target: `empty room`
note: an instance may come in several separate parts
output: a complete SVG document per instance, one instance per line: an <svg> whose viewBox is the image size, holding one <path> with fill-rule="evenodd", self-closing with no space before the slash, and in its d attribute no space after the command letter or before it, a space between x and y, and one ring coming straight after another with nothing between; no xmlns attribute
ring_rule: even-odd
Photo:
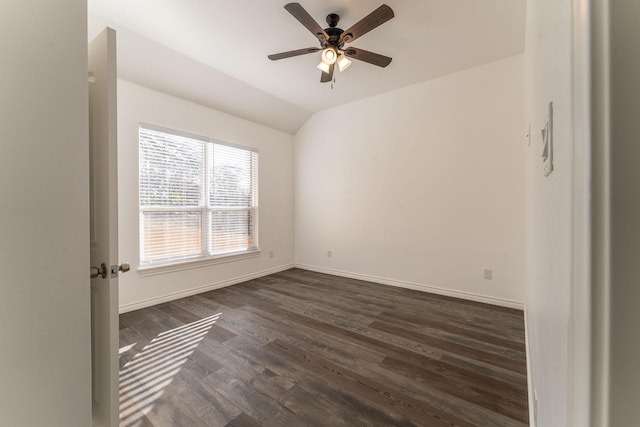
<svg viewBox="0 0 640 427"><path fill-rule="evenodd" d="M638 290L629 285L637 277L638 219L636 126L638 54L635 44L640 7L622 0L497 0L279 1L71 0L57 4L39 0L26 4L12 0L3 5L2 153L0 164L2 219L0 247L4 268L0 298L0 425L17 426L625 426L640 423L636 412L638 340L636 336Z"/></svg>

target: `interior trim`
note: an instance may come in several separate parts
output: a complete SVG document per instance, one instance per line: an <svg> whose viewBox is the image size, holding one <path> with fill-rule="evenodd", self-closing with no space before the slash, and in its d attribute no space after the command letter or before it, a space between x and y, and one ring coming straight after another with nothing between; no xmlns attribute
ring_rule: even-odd
<svg viewBox="0 0 640 427"><path fill-rule="evenodd" d="M119 313L122 314L127 312L136 310L190 296L233 285L293 268L293 264L284 264L279 266L226 280L215 282L202 286L168 294L157 297L141 300L136 302L123 305L119 307Z"/></svg>
<svg viewBox="0 0 640 427"><path fill-rule="evenodd" d="M259 257L261 250L259 248L235 253L199 258L167 264L150 265L140 266L137 270L138 274L143 277L174 272L213 265L241 260L245 259Z"/></svg>
<svg viewBox="0 0 640 427"><path fill-rule="evenodd" d="M463 291L452 290L429 285L381 277L350 272L303 264L296 263L294 267L317 272L366 281L426 292L468 300L521 310L524 310L524 304L516 301L492 297Z"/></svg>

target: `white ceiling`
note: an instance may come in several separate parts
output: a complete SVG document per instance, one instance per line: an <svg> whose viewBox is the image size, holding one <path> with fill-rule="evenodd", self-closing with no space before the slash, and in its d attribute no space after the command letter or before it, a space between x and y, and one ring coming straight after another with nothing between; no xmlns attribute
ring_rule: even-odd
<svg viewBox="0 0 640 427"><path fill-rule="evenodd" d="M123 78L290 133L295 132L312 113L514 55L523 52L526 0L351 0L300 0L301 5L324 27L326 14L337 13L341 19L338 27L346 29L375 9L384 1L393 9L396 17L353 42L353 46L393 57L392 63L385 69L356 60L343 74L336 71L336 84L320 83L320 71L315 68L320 59L320 52L278 61L269 61L268 54L308 47L317 47L318 43L314 36L284 9L285 0L88 0L90 39L108 24L118 31L118 72Z"/></svg>

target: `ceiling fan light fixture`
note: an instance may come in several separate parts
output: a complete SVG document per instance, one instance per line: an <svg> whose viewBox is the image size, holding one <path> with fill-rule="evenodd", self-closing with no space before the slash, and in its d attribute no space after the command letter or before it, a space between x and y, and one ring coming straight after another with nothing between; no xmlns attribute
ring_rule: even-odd
<svg viewBox="0 0 640 427"><path fill-rule="evenodd" d="M321 51L321 63L316 67L322 71L320 83L335 82L334 74L336 62L340 71L346 70L352 62L349 58L369 63L383 68L389 65L393 58L353 47L344 48L345 43L351 43L365 34L381 25L394 17L394 12L388 5L384 4L379 7L346 30L341 29L337 27L340 17L333 12L326 17L329 28L323 29L305 9L299 3L294 2L285 4L284 8L319 40L321 48L314 47L299 49L268 55L269 59L274 61Z"/></svg>
<svg viewBox="0 0 640 427"><path fill-rule="evenodd" d="M338 56L336 51L332 48L327 48L323 50L322 55L322 62L328 65L333 65L336 61Z"/></svg>
<svg viewBox="0 0 640 427"><path fill-rule="evenodd" d="M330 69L330 65L329 65L324 62L320 62L316 67L325 73L329 73Z"/></svg>
<svg viewBox="0 0 640 427"><path fill-rule="evenodd" d="M348 68L352 63L352 61L347 58L344 54L342 54L337 58L337 62L339 69L339 71L342 72Z"/></svg>

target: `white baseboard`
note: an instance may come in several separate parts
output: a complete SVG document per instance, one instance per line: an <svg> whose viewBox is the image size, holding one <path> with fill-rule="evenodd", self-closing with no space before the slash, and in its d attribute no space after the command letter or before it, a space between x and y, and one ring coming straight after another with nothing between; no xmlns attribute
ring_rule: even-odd
<svg viewBox="0 0 640 427"><path fill-rule="evenodd" d="M287 264L264 270L222 281L209 284L199 287L151 298L136 302L123 305L118 308L120 314L148 307L170 301L229 286L272 274L293 268L294 264Z"/></svg>
<svg viewBox="0 0 640 427"><path fill-rule="evenodd" d="M514 301L493 297L462 291L448 289L417 283L404 281L381 277L338 270L310 265L295 263L294 267L317 272L382 284L426 292L468 300L478 302L522 310L524 309L524 304Z"/></svg>
<svg viewBox="0 0 640 427"><path fill-rule="evenodd" d="M527 367L527 379L528 397L529 419L530 427L536 427L536 423L537 421L536 417L537 407L536 409L537 403L534 399L534 387L532 379L531 356L530 350L529 339L529 331L528 324L526 307L525 306L524 315L525 337L526 367Z"/></svg>
<svg viewBox="0 0 640 427"><path fill-rule="evenodd" d="M120 314L148 307L170 301L229 286L290 269L294 267L317 272L393 286L437 294L500 306L523 310L525 306L519 302L460 291L447 289L416 283L332 269L310 265L295 263L297 264L287 264L222 281L209 284L202 286L139 301L123 305L118 308Z"/></svg>

